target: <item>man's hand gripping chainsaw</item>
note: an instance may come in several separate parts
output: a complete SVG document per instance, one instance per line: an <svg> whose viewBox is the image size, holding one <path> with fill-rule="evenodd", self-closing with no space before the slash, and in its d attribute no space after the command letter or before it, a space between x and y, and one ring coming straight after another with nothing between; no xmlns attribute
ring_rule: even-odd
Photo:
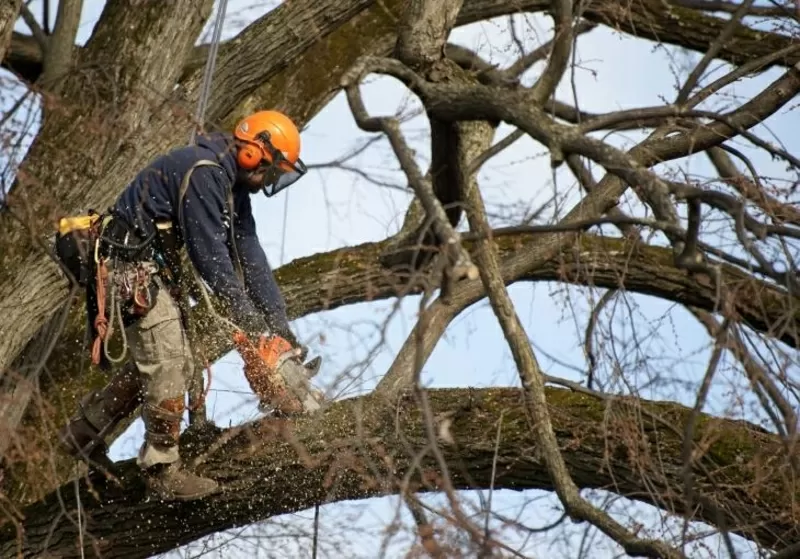
<svg viewBox="0 0 800 559"><path fill-rule="evenodd" d="M234 343L244 361L244 373L251 388L260 401L259 407L263 412L271 409L281 415L290 415L317 411L321 406L323 399L321 392L315 389L308 381L318 373L321 359L316 358L307 364L303 363L300 350L295 348L286 340L278 336L260 336L257 347L241 330L234 333Z"/></svg>

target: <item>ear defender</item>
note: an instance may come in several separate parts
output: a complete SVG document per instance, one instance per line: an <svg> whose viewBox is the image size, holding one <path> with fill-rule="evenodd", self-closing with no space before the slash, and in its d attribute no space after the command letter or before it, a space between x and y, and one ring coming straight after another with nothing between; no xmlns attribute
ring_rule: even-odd
<svg viewBox="0 0 800 559"><path fill-rule="evenodd" d="M251 143L247 143L239 147L237 154L237 162L239 166L246 170L251 170L257 168L263 157L263 151L257 146Z"/></svg>

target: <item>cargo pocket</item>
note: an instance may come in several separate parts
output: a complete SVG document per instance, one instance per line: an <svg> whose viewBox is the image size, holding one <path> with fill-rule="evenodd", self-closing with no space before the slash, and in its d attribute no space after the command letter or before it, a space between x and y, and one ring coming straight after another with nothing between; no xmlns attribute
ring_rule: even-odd
<svg viewBox="0 0 800 559"><path fill-rule="evenodd" d="M166 290L160 289L157 294L155 303L151 309L133 325L129 336L131 353L139 368L151 366L176 360L182 360L187 350L178 308Z"/></svg>

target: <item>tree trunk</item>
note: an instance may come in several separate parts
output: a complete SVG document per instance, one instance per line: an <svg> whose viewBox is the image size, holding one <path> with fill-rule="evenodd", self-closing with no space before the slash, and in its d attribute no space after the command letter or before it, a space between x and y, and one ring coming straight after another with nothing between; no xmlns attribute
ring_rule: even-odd
<svg viewBox="0 0 800 559"><path fill-rule="evenodd" d="M305 509L320 503L371 497L395 492L414 458L427 445L422 415L412 397L399 400L397 409L375 395L335 403L320 417L307 417L288 424L266 419L230 431L212 446L197 470L222 482L223 493L201 502L167 505L144 498L143 486L131 460L126 465L122 488L91 479L101 501L95 498L82 480L80 498L83 508L85 552L111 559L149 557L214 532ZM678 514L686 513L682 499L681 433L691 410L671 403L630 399L607 403L588 395L550 388L546 396L561 450L578 487L607 489ZM780 547L798 541L798 515L792 504L797 496L779 439L750 424L701 416L695 435L698 456L693 467L697 491L707 502L691 512L692 518L716 523L723 514L730 530L770 547ZM456 489L488 488L491 483L497 423L502 420L494 488L551 490L551 481L537 454L517 389L437 389L429 392L433 415L439 419L440 444ZM26 509L19 527L7 521L2 533L2 557L34 557L48 552L62 558L80 557L76 528L76 503L73 485L69 485ZM436 463L428 452L419 469L411 473L412 490L435 491ZM25 541L17 540L19 528Z"/></svg>

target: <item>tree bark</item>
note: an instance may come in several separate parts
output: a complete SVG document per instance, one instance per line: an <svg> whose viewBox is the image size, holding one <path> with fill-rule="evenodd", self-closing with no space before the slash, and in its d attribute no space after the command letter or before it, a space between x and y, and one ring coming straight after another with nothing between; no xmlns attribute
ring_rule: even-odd
<svg viewBox="0 0 800 559"><path fill-rule="evenodd" d="M389 406L377 395L334 403L322 416L299 419L291 425L264 419L234 430L218 440L197 470L222 482L224 493L200 502L167 505L146 498L134 464L126 462L122 488L92 478L99 502L81 481L85 551L110 559L147 557L180 546L208 534L328 502L372 497L396 492L407 472L416 491L437 491L431 474L437 472L436 462L427 453L419 469L408 473L409 464L427 445L422 415L412 398L403 398ZM687 513L680 497L682 489L681 434L691 410L672 403L637 400L602 401L588 395L550 388L547 399L558 441L572 477L579 487L609 490L678 514ZM750 424L702 416L695 437L697 452L693 470L698 491L707 504L691 511L689 517L716 523L710 504L725 516L731 530L775 549L798 541L798 514L791 505L797 496L779 439ZM517 388L431 390L429 395L440 433L448 435L440 440L456 489L487 488L491 482L497 422L502 421L494 488L551 490L551 481L538 456ZM25 518L18 527L8 521L2 531L2 557L34 557L48 552L62 558L81 557L77 544L75 488L69 485L24 510ZM19 527L25 541L17 541Z"/></svg>
<svg viewBox="0 0 800 559"><path fill-rule="evenodd" d="M6 0L0 7L0 60L5 60L6 52L14 49L10 48L12 40L13 29L20 9L21 0Z"/></svg>

